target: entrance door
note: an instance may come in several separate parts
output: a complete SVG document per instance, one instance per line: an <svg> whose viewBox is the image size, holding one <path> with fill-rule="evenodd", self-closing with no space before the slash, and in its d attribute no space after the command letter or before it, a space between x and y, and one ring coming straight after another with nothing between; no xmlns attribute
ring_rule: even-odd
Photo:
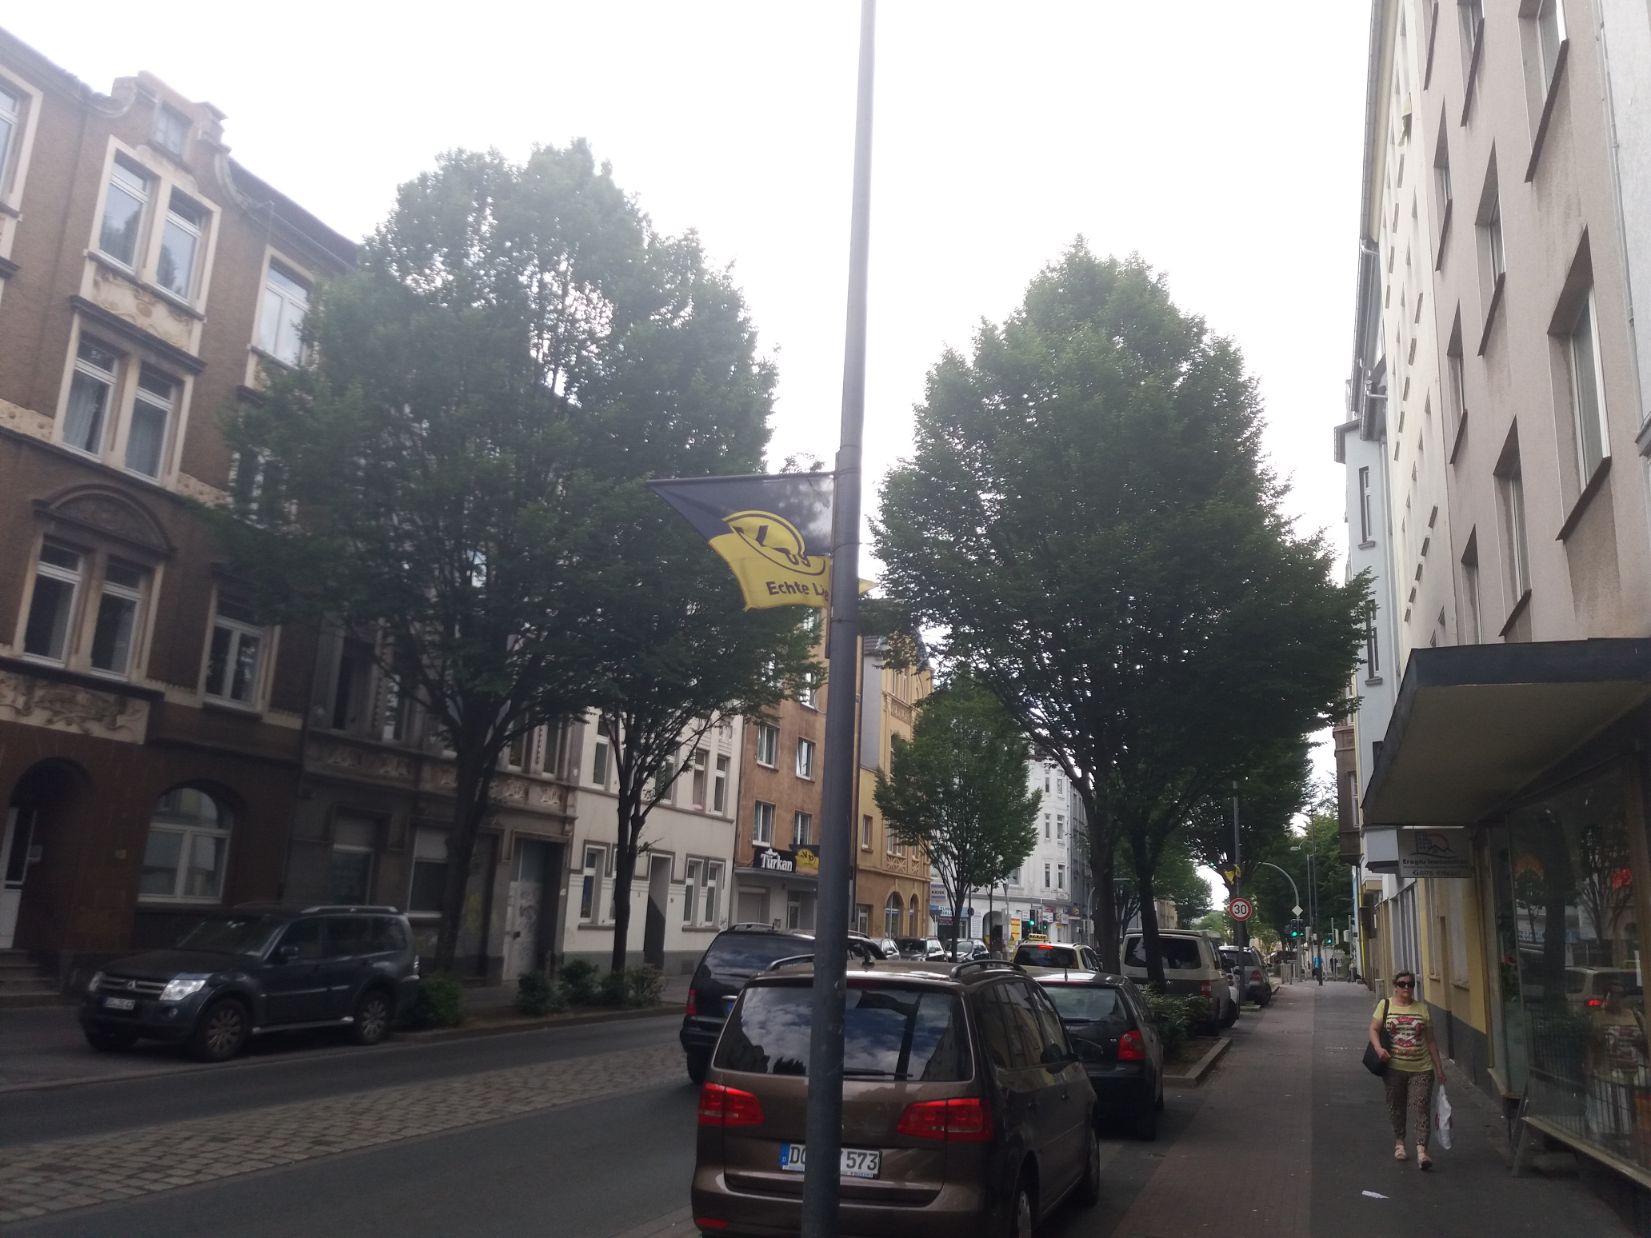
<svg viewBox="0 0 1651 1238"><path fill-rule="evenodd" d="M9 949L13 945L24 883L31 863L34 833L39 811L35 806L8 807L5 820L4 834L0 838L0 871L3 875L3 883L0 887L0 949Z"/></svg>
<svg viewBox="0 0 1651 1238"><path fill-rule="evenodd" d="M507 955L504 971L505 979L513 979L543 969L544 945L545 875L549 843L520 837L516 840L514 872L509 891L507 934Z"/></svg>
<svg viewBox="0 0 1651 1238"><path fill-rule="evenodd" d="M644 937L644 961L655 967L663 969L664 961L666 926L666 910L668 906L672 862L669 857L655 856L651 860Z"/></svg>

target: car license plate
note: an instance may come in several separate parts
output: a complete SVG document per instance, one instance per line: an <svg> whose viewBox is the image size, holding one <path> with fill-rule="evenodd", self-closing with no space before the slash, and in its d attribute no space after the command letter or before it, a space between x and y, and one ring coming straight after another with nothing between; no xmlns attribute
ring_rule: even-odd
<svg viewBox="0 0 1651 1238"><path fill-rule="evenodd" d="M880 1169L880 1151L876 1150L841 1148L840 1153L841 1176L868 1179L878 1178ZM803 1172L806 1167L806 1146L798 1143L783 1144L780 1151L780 1166L783 1171Z"/></svg>
<svg viewBox="0 0 1651 1238"><path fill-rule="evenodd" d="M102 1001L105 1008L116 1010L135 1010L135 999L122 997L105 996Z"/></svg>

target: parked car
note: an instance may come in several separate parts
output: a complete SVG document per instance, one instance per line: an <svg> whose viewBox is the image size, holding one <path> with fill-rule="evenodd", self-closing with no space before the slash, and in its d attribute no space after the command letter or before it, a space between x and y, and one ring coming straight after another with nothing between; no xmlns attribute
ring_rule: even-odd
<svg viewBox="0 0 1651 1238"><path fill-rule="evenodd" d="M1140 1140L1156 1139L1159 1113L1163 1110L1163 1054L1160 1038L1147 1013L1144 999L1131 980L1117 974L1035 968L1028 971L1047 992L1059 1012L1096 1092L1096 1122L1118 1119L1127 1123Z"/></svg>
<svg viewBox="0 0 1651 1238"><path fill-rule="evenodd" d="M1238 971L1243 974L1244 985L1242 994L1243 998L1264 1007L1269 1003L1272 997L1272 988L1267 976L1266 967L1257 951L1250 947L1223 946L1219 949L1223 965L1229 972Z"/></svg>
<svg viewBox="0 0 1651 1238"><path fill-rule="evenodd" d="M896 938L900 958L910 960L938 960L947 957L946 947L938 938L908 937Z"/></svg>
<svg viewBox="0 0 1651 1238"><path fill-rule="evenodd" d="M900 950L897 940L891 937L873 939L883 958L900 958Z"/></svg>
<svg viewBox="0 0 1651 1238"><path fill-rule="evenodd" d="M955 955L953 941L942 941L942 957L948 960L965 961L974 958L989 957L990 951L985 943L977 939L960 939L955 944Z"/></svg>
<svg viewBox="0 0 1651 1238"><path fill-rule="evenodd" d="M1166 992L1175 996L1202 996L1211 1002L1212 1020L1199 1030L1211 1032L1230 1026L1236 1021L1239 1011L1214 942L1203 933L1189 930L1160 930L1159 937L1163 960ZM1124 974L1138 984L1144 984L1148 974L1142 934L1137 930L1125 934L1123 944Z"/></svg>
<svg viewBox="0 0 1651 1238"><path fill-rule="evenodd" d="M1618 968L1584 967L1566 967L1565 972L1565 985L1567 1001L1572 1005L1592 1009L1603 1006L1608 984L1619 988L1623 1005L1644 1009L1643 989L1633 970Z"/></svg>
<svg viewBox="0 0 1651 1238"><path fill-rule="evenodd" d="M745 981L780 958L812 953L814 934L802 930L780 929L762 923L739 923L719 932L704 951L692 977L678 1039L684 1049L688 1076L695 1085L703 1082L709 1058L729 1011ZM851 957L863 961L883 958L875 940L852 931L848 938Z"/></svg>
<svg viewBox="0 0 1651 1238"><path fill-rule="evenodd" d="M418 957L408 919L391 906L286 906L250 903L227 912L203 915L170 950L151 951L113 961L92 976L79 1013L86 1040L97 1050L125 1050L142 1037L186 1044L193 1057L220 1062L239 1054L251 1036L291 1029L333 1026L345 1027L358 1044L375 1044L390 1033L396 1013L413 1002L419 981Z"/></svg>
<svg viewBox="0 0 1651 1238"><path fill-rule="evenodd" d="M1085 971L1101 971L1101 966L1098 958L1088 946L1041 942L1023 942L1016 947L1011 961L1019 965L1037 967L1065 967Z"/></svg>
<svg viewBox="0 0 1651 1238"><path fill-rule="evenodd" d="M952 1235L981 1233L1027 1235L1069 1195L1090 1206L1100 1197L1100 1151L1092 1119L1095 1093L1050 998L1019 969L996 959L955 963L891 961L850 970L845 997L840 1222L844 1234ZM812 969L807 963L781 965L750 980L736 1003L716 1048L701 1096L692 1199L694 1223L703 1232L776 1235L799 1232L805 1148Z"/></svg>

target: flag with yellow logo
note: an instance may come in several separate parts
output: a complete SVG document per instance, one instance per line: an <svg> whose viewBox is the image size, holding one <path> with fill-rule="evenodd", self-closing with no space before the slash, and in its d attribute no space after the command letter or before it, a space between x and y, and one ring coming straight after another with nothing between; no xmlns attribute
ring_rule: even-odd
<svg viewBox="0 0 1651 1238"><path fill-rule="evenodd" d="M649 487L683 516L732 569L750 610L797 604L825 609L829 601L832 522L833 476L828 472L659 480L648 482Z"/></svg>

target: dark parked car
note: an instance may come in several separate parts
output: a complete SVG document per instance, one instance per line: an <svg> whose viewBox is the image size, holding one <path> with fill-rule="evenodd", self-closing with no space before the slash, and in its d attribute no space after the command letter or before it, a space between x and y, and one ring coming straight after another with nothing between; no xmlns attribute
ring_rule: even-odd
<svg viewBox="0 0 1651 1238"><path fill-rule="evenodd" d="M1100 1162L1089 1079L1048 996L1019 969L996 959L955 963L889 961L849 970L845 1000L840 1215L841 1233L892 1235L1008 1234L1023 1238L1069 1195L1088 1205L1099 1198ZM783 964L752 979L738 999L716 1048L700 1101L691 1212L701 1232L774 1235L798 1233L805 1159L812 967L805 964Z"/></svg>
<svg viewBox="0 0 1651 1238"><path fill-rule="evenodd" d="M1105 972L1077 972L1039 968L1030 971L1052 999L1083 1062L1096 1095L1096 1120L1120 1119L1129 1125L1139 1139L1156 1139L1159 1114L1163 1108L1163 1057L1161 1041L1147 1014L1145 1002L1132 980Z"/></svg>
<svg viewBox="0 0 1651 1238"><path fill-rule="evenodd" d="M690 983L679 1038L685 1053L687 1074L696 1085L703 1082L709 1059L728 1013L746 980L779 959L812 952L814 935L806 931L775 928L762 923L735 924L717 934L700 959ZM884 957L876 941L858 933L849 933L850 958L862 961Z"/></svg>
<svg viewBox="0 0 1651 1238"><path fill-rule="evenodd" d="M943 959L946 955L945 945L937 938L911 937L901 937L896 939L899 950L899 958L919 961Z"/></svg>
<svg viewBox="0 0 1651 1238"><path fill-rule="evenodd" d="M1257 950L1248 947L1222 946L1220 950L1223 964L1228 971L1241 971L1243 980L1241 991L1243 998L1264 1007L1270 1002L1273 994L1265 966Z"/></svg>
<svg viewBox="0 0 1651 1238"><path fill-rule="evenodd" d="M238 1054L251 1036L276 1031L329 1026L346 1027L357 1044L376 1044L390 1032L396 1013L416 997L419 967L411 928L405 916L390 906L288 906L251 904L202 917L171 949L144 953L110 962L91 979L79 1016L88 1043L100 1050L128 1049L140 1037L180 1042L201 1060L222 1061Z"/></svg>

